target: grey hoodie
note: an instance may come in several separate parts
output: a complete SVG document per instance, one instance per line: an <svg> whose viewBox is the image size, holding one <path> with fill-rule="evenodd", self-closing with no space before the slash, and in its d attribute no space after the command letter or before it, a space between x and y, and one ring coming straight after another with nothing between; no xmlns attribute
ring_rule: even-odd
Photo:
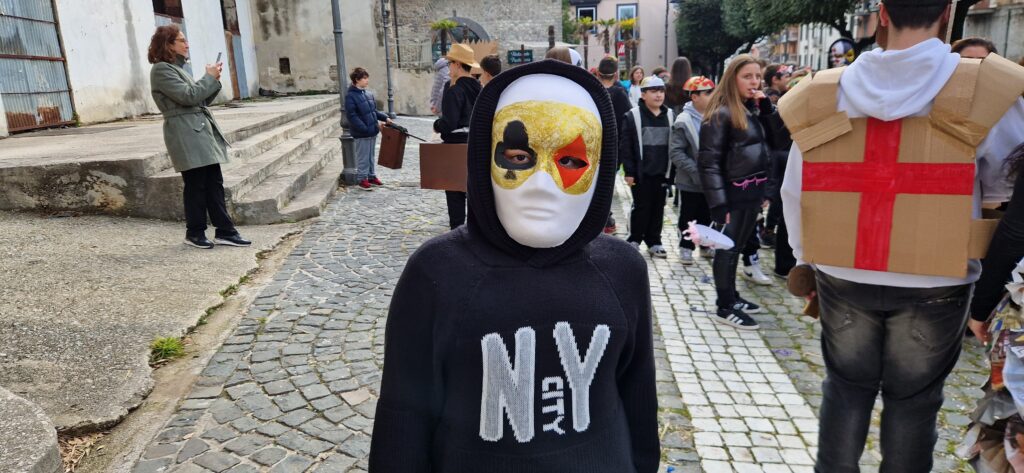
<svg viewBox="0 0 1024 473"><path fill-rule="evenodd" d="M692 102L688 102L684 107L682 113L677 117L672 127L669 148L669 157L676 170L675 179L676 186L682 191L699 193L703 192L697 161L697 152L699 148L699 125L703 120L703 116L694 106Z"/></svg>

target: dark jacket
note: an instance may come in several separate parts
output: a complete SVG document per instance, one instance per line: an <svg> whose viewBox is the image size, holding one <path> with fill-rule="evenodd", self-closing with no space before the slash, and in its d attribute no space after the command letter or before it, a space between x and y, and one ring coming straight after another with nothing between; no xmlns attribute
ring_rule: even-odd
<svg viewBox="0 0 1024 473"><path fill-rule="evenodd" d="M616 82L611 86L606 88L611 99L619 131L623 129L621 122L623 116L633 107L630 102L628 91L620 83Z"/></svg>
<svg viewBox="0 0 1024 473"><path fill-rule="evenodd" d="M731 123L731 114L728 107L721 107L714 116L708 117L701 127L698 160L704 192L716 221L731 209L749 208L759 206L765 197L770 177L771 151L768 119L777 111L766 97L757 107L753 101L747 102L748 124L746 130L735 130Z"/></svg>
<svg viewBox="0 0 1024 473"><path fill-rule="evenodd" d="M792 147L793 141L790 134L781 117L778 113L774 113L768 118L769 128L769 135L771 138L771 177L766 190L767 196L771 199L778 199L782 181L788 161L788 157Z"/></svg>
<svg viewBox="0 0 1024 473"><path fill-rule="evenodd" d="M367 138L376 136L379 132L378 122L387 120L387 115L376 110L376 106L371 93L354 85L350 85L345 98L345 108L347 117L350 124L350 132L353 138Z"/></svg>
<svg viewBox="0 0 1024 473"><path fill-rule="evenodd" d="M671 166L668 151L673 117L670 111L665 105L661 105L661 112L656 118L645 105L642 99L638 108L641 119L641 129L638 133L636 121L632 109L621 118L622 125L619 138L619 160L622 164L626 176L635 178L638 183L646 177L658 177L667 176ZM642 143L640 137L644 136L643 128L664 128L665 143ZM652 154L652 148L657 148L656 152Z"/></svg>
<svg viewBox="0 0 1024 473"><path fill-rule="evenodd" d="M514 68L499 75L482 91L472 121L468 152L468 224L425 243L409 258L392 296L385 335L384 361L369 458L370 473L583 473L587 472L656 473L660 461L649 283L645 260L622 240L602 234L611 205L616 171L615 129L611 103L601 85L585 69L548 59ZM591 203L584 218L568 241L554 248L532 248L519 244L506 233L497 214L491 173L493 117L500 95L512 81L532 72L560 75L581 84L592 96L602 117L602 145ZM589 376L580 376L581 361L591 367Z"/></svg>
<svg viewBox="0 0 1024 473"><path fill-rule="evenodd" d="M446 83L442 97L441 116L433 124L434 131L440 133L443 143L466 143L468 139L468 129L473 109L482 87L478 81L471 77L462 77L453 84Z"/></svg>
<svg viewBox="0 0 1024 473"><path fill-rule="evenodd" d="M974 297L971 304L971 316L974 320L985 321L996 306L1004 293L1004 286L1011 278L1011 272L1019 261L1024 257L1024 172L1017 176L1013 193L1005 214L999 223L986 255L982 262L982 274L975 286Z"/></svg>

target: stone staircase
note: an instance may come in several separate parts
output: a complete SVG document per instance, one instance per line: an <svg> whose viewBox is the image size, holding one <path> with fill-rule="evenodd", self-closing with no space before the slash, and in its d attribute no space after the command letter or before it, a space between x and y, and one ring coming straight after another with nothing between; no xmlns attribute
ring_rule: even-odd
<svg viewBox="0 0 1024 473"><path fill-rule="evenodd" d="M340 110L336 101L329 101L304 109L302 114L288 121L237 133L229 139L233 145L229 148L229 163L222 166L227 204L233 219L239 224L265 224L296 221L318 216L322 207L335 191L343 166L340 156ZM145 199L148 216L169 219L183 219L182 198L183 184L180 174L169 168L147 177Z"/></svg>

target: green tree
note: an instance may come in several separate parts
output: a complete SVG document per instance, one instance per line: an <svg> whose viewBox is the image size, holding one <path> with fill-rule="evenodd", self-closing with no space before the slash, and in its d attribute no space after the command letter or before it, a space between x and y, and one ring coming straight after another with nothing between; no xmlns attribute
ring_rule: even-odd
<svg viewBox="0 0 1024 473"><path fill-rule="evenodd" d="M610 19L598 20L597 23L601 28L600 35L605 54L611 54L611 44L612 46L611 38L615 33L619 22L613 18Z"/></svg>
<svg viewBox="0 0 1024 473"><path fill-rule="evenodd" d="M639 40L634 37L634 33L637 21L636 17L618 21L618 27L621 32L626 55L626 69L629 70L636 64L636 52Z"/></svg>
<svg viewBox="0 0 1024 473"><path fill-rule="evenodd" d="M441 50L441 55L442 57L446 55L448 50L448 40L452 33L459 25L454 21L450 19L444 19L431 23L430 29L438 32Z"/></svg>
<svg viewBox="0 0 1024 473"><path fill-rule="evenodd" d="M584 68L589 69L589 44L590 34L595 24L592 18L586 17L582 17L576 23L576 32L578 39L582 42L584 49L583 57L584 61Z"/></svg>
<svg viewBox="0 0 1024 473"><path fill-rule="evenodd" d="M725 59L734 54L741 48L749 49L760 36L750 31L742 31L742 36L731 34L726 27L722 0L684 0L677 5L679 12L676 25L679 50L694 63L695 70L714 77L720 76Z"/></svg>
<svg viewBox="0 0 1024 473"><path fill-rule="evenodd" d="M562 0L562 41L568 43L572 43L577 30L575 13L574 8L570 5L569 0Z"/></svg>

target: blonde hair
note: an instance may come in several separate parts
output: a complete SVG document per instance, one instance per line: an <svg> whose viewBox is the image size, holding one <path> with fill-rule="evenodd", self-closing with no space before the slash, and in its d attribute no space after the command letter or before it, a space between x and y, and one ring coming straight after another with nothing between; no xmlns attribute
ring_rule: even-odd
<svg viewBox="0 0 1024 473"><path fill-rule="evenodd" d="M745 99L737 84L737 78L740 70L744 67L751 64L759 64L757 60L748 54L744 54L736 57L729 63L718 86L714 90L707 109L704 114L705 122L710 122L722 108L727 108L731 115L731 126L738 130L746 130L748 126L747 110L744 104Z"/></svg>

